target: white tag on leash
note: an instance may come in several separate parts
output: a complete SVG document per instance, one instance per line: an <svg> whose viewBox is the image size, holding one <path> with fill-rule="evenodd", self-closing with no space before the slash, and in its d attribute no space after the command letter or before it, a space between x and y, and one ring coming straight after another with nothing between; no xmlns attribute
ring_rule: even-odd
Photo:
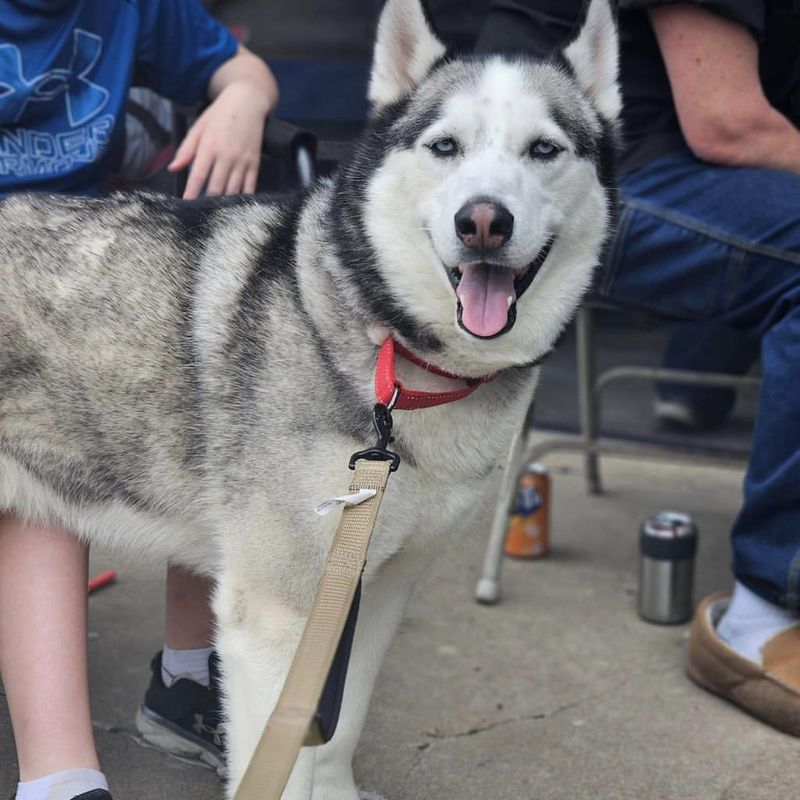
<svg viewBox="0 0 800 800"><path fill-rule="evenodd" d="M365 488L356 493L335 497L316 506L314 510L317 515L324 516L336 509L342 506L355 506L375 496L378 490Z"/></svg>

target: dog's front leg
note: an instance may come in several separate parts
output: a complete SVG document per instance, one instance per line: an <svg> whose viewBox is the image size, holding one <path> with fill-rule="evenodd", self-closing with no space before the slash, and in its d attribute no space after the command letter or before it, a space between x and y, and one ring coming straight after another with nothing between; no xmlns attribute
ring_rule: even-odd
<svg viewBox="0 0 800 800"><path fill-rule="evenodd" d="M386 652L393 638L404 611L415 577L420 573L407 553L393 560L383 567L380 574L364 588L339 721L335 735L329 743L316 749L313 800L359 800L352 772L352 759L363 725L375 681Z"/></svg>
<svg viewBox="0 0 800 800"><path fill-rule="evenodd" d="M232 799L279 695L306 620L304 612L276 601L265 585L268 581L257 581L243 575L247 571L230 569L223 572L215 599L215 610L218 622L217 646L221 656L226 717L227 783L227 797ZM315 754L314 750L303 748L281 800L311 800Z"/></svg>

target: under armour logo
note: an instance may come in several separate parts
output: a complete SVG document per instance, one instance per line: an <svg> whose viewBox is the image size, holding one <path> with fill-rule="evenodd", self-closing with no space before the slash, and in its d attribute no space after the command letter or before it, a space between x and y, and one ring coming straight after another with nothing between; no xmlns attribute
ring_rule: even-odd
<svg viewBox="0 0 800 800"><path fill-rule="evenodd" d="M102 38L79 28L73 31L73 51L67 68L54 68L30 80L24 76L21 52L17 46L9 44L0 45L0 118L19 123L29 102L40 102L51 101L64 94L66 98L67 117L72 128L79 126L96 116L107 104L110 94L108 90L92 82L88 77L100 58L102 51Z"/></svg>
<svg viewBox="0 0 800 800"><path fill-rule="evenodd" d="M195 724L192 726L195 732L201 735L211 736L214 744L218 747L222 747L222 732L221 734L222 725L220 724L213 726L205 724L203 718L203 714L195 714Z"/></svg>

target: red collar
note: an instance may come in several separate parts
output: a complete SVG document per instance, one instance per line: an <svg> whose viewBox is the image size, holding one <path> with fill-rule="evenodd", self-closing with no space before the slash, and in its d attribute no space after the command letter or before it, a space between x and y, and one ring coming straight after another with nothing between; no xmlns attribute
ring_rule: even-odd
<svg viewBox="0 0 800 800"><path fill-rule="evenodd" d="M375 381L375 391L377 402L391 409L412 410L428 408L456 401L469 396L482 384L491 380L496 376L492 375L481 378L467 378L449 373L425 361L396 342L390 335L380 348L376 362ZM434 392L407 389L397 378L395 372L395 363L396 353L418 366L436 375L462 381L467 385L463 388L446 392Z"/></svg>

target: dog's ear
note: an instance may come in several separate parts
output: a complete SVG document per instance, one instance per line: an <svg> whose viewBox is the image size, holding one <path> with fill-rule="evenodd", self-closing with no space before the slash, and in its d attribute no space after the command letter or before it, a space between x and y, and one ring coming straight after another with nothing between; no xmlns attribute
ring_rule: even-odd
<svg viewBox="0 0 800 800"><path fill-rule="evenodd" d="M577 81L589 97L593 100L601 114L611 121L616 120L621 111L622 103L618 80L619 48L616 24L609 0L591 0L584 25L574 41L565 49L564 54L574 71Z"/></svg>
<svg viewBox="0 0 800 800"><path fill-rule="evenodd" d="M433 66L445 53L446 49L434 34L425 16L420 0L388 0L380 16L369 87L369 99L374 108L378 109L397 101L413 90Z"/></svg>

